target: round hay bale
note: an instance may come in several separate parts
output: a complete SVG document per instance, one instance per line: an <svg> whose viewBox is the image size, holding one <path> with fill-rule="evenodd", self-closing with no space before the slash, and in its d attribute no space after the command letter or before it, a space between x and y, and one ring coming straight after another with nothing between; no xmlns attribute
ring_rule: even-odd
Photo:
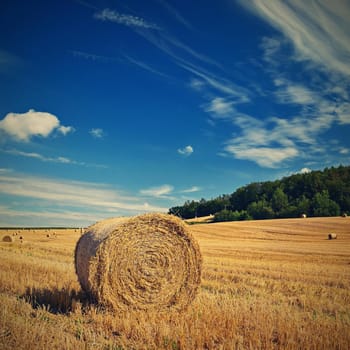
<svg viewBox="0 0 350 350"><path fill-rule="evenodd" d="M13 242L14 241L13 237L9 235L5 235L2 239L3 242Z"/></svg>
<svg viewBox="0 0 350 350"><path fill-rule="evenodd" d="M328 235L328 239L330 240L335 239L337 239L337 234L333 233L329 233Z"/></svg>
<svg viewBox="0 0 350 350"><path fill-rule="evenodd" d="M174 216L163 214L145 214L131 218L116 218L104 220L88 228L77 243L75 253L75 267L81 287L94 299L99 303L117 310L182 310L186 309L193 300L200 285L202 260L201 254L198 245L182 221Z"/></svg>

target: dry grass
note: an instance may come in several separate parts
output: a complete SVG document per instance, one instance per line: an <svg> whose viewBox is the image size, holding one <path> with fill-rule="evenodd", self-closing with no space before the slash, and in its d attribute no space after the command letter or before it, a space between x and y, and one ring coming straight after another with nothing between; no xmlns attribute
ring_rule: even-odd
<svg viewBox="0 0 350 350"><path fill-rule="evenodd" d="M56 230L57 238L47 238L45 230L33 232L21 231L23 243L18 240L12 243L0 242L0 349L223 349L350 349L350 218L308 218L304 219L258 221L194 225L189 228L199 242L203 256L203 273L200 293L185 313L171 312L164 314L137 312L119 313L102 310L90 303L80 289L74 270L74 248L81 232ZM337 234L337 240L328 240L329 231ZM14 232L0 232L0 237Z"/></svg>

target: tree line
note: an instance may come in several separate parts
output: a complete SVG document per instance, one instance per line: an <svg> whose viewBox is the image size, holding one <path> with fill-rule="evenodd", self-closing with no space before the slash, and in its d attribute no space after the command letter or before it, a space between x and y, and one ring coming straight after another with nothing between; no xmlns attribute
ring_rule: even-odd
<svg viewBox="0 0 350 350"><path fill-rule="evenodd" d="M319 217L324 216L336 216L350 213L350 166L341 166L337 167L326 168L322 171L312 171L308 173L298 173L275 181L255 182L239 188L231 194L222 195L210 200L202 199L198 201L187 201L181 206L176 206L169 209L169 213L179 216L185 219L210 215L214 215L214 221L230 221L254 219L291 218L299 217L303 215Z"/></svg>

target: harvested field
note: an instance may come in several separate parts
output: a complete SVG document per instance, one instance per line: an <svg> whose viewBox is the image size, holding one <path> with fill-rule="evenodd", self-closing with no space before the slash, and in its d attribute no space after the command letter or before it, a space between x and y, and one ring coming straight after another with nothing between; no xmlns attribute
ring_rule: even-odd
<svg viewBox="0 0 350 350"><path fill-rule="evenodd" d="M202 280L199 294L186 312L172 312L161 314L154 312L121 312L104 310L90 303L85 294L81 291L74 269L74 248L80 236L80 230L56 230L57 239L47 238L45 230L9 230L0 232L0 237L17 232L24 238L21 244L18 239L11 243L0 242L0 349L126 349L350 349L350 218L334 218L312 218L189 225L190 230L199 243L203 258ZM329 232L337 234L337 240L328 240Z"/></svg>

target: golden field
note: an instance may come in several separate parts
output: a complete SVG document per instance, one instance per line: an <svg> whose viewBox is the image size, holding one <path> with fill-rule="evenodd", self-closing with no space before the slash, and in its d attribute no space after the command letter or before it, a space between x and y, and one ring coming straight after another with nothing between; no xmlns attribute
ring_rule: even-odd
<svg viewBox="0 0 350 350"><path fill-rule="evenodd" d="M207 349L350 349L350 218L318 218L271 220L190 225L189 228L199 242L203 257L203 271L200 291L194 302L186 312L157 314L137 312L121 313L108 311L90 303L81 291L74 269L74 249L81 232L73 229L37 230L0 230L0 349ZM14 242L2 242L4 235L13 236ZM328 240L328 233L337 233L337 240Z"/></svg>

